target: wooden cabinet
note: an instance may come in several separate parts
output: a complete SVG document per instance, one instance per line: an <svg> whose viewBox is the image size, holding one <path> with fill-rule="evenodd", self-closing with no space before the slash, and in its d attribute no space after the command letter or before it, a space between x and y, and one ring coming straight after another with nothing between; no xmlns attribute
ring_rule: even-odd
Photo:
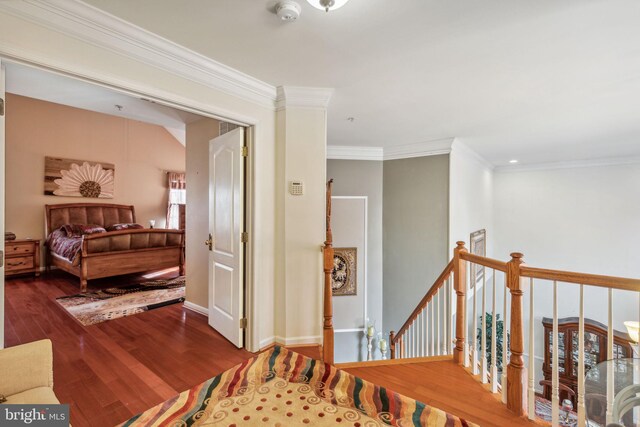
<svg viewBox="0 0 640 427"><path fill-rule="evenodd" d="M40 275L40 240L32 240L14 240L5 242L5 276L10 276L29 273L34 273L36 277Z"/></svg>
<svg viewBox="0 0 640 427"><path fill-rule="evenodd" d="M558 319L558 338L559 382L574 390L577 396L577 388L579 347L578 336L579 319L575 317ZM607 360L607 327L599 322L589 319L585 319L584 345L585 349L585 373L600 362ZM551 363L553 355L553 320L549 318L543 318L542 322L544 327L544 353L543 372L545 380L552 380L552 370ZM633 357L633 352L628 334L614 330L613 358L626 358ZM545 385L543 394L546 399L551 400L551 388ZM568 398L562 392L560 399ZM578 403L574 401L574 406Z"/></svg>

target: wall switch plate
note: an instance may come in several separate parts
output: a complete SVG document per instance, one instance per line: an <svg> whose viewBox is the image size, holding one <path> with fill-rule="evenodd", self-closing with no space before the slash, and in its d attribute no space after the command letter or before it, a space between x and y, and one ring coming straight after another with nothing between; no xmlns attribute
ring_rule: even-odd
<svg viewBox="0 0 640 427"><path fill-rule="evenodd" d="M290 181L289 184L289 193L294 196L300 196L304 194L304 186L302 182L300 181Z"/></svg>

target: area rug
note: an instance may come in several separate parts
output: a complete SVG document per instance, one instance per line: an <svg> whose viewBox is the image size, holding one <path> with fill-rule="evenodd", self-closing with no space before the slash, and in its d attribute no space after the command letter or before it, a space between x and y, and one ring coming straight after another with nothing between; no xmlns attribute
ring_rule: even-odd
<svg viewBox="0 0 640 427"><path fill-rule="evenodd" d="M57 302L71 315L81 323L86 326L140 313L157 308L184 301L185 291L185 279L183 275L174 279L149 281L133 285L90 292L57 298Z"/></svg>
<svg viewBox="0 0 640 427"><path fill-rule="evenodd" d="M353 376L332 366L280 347L275 347L199 385L124 422L121 426L196 426L207 425L234 426L334 426L341 425L357 427L391 426L426 426L449 427L474 425L457 417Z"/></svg>

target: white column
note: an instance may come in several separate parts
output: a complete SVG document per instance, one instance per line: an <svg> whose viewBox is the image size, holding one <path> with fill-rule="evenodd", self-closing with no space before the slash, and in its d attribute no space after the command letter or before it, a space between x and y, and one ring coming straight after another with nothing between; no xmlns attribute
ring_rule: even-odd
<svg viewBox="0 0 640 427"><path fill-rule="evenodd" d="M321 344L322 334L322 306L323 302L322 291L322 255L318 248L325 239L327 109L333 90L324 88L294 87L277 87L276 116L276 150L275 167L280 172L276 174L276 187L279 195L274 202L281 230L275 239L279 244L278 257L281 261L277 270L275 299L276 303L275 318L276 334L284 339L304 337L311 337ZM294 196L288 193L289 181L301 181L305 183L304 196ZM300 309L300 301L315 301L303 310Z"/></svg>

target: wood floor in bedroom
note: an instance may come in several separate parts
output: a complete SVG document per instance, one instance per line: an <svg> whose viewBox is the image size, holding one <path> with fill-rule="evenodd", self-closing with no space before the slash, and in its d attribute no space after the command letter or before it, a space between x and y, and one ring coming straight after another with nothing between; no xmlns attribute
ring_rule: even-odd
<svg viewBox="0 0 640 427"><path fill-rule="evenodd" d="M54 356L54 390L60 401L71 404L71 423L75 426L113 426L177 394L218 374L252 356L248 351L237 349L208 325L206 317L183 308L181 303L86 327L82 326L63 310L55 301L57 297L78 293L77 279L61 272L55 272L37 279L28 277L8 279L5 284L5 347L47 338L53 340ZM116 279L106 279L90 282L90 286L110 287L117 283L121 285L150 279L129 276ZM167 277L174 277L177 272L169 272Z"/></svg>

